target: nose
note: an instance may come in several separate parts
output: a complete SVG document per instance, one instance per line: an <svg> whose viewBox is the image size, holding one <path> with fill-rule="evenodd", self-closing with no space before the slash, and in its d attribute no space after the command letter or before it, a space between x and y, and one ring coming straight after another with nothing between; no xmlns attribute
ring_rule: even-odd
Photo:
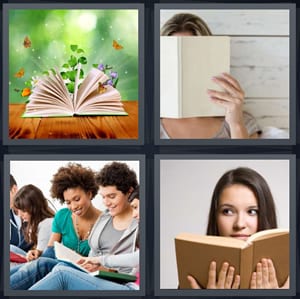
<svg viewBox="0 0 300 299"><path fill-rule="evenodd" d="M107 207L109 207L111 204L110 200L106 197L103 197L103 204Z"/></svg>
<svg viewBox="0 0 300 299"><path fill-rule="evenodd" d="M72 211L76 210L77 206L76 202L72 201L70 205Z"/></svg>
<svg viewBox="0 0 300 299"><path fill-rule="evenodd" d="M235 220L234 224L234 228L237 230L241 230L245 228L246 226L246 218L244 214L242 213L238 213Z"/></svg>

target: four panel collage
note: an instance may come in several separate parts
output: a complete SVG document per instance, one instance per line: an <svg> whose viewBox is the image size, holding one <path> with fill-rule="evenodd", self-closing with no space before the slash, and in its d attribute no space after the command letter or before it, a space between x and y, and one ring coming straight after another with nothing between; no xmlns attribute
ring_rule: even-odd
<svg viewBox="0 0 300 299"><path fill-rule="evenodd" d="M298 285L296 274L298 260L296 246L297 177L296 172L296 3L225 3L161 4L153 3L151 7L138 3L73 3L8 3L2 5L3 45L2 132L3 206L2 287L4 296L106 296L136 296L148 298L178 296L295 296Z"/></svg>

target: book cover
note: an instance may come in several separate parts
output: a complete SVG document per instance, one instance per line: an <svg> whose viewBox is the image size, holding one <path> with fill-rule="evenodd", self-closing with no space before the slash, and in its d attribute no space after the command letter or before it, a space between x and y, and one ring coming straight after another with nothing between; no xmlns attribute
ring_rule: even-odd
<svg viewBox="0 0 300 299"><path fill-rule="evenodd" d="M283 285L289 275L289 234L288 230L280 229L272 229L259 232L253 235L246 241L227 237L213 236L203 236L195 234L182 233L175 237L175 244L177 265L179 285L180 289L189 289L190 285L187 279L187 275L192 275L204 289L206 287L208 279L207 275L211 261L217 261L217 274L225 261L235 267L235 274L240 274L241 278L240 289L248 289L252 272L254 272L257 264L263 258L268 258L272 259L276 272L279 285Z"/></svg>
<svg viewBox="0 0 300 299"><path fill-rule="evenodd" d="M25 257L21 255L15 253L11 251L10 252L10 262L19 263L26 263L27 261Z"/></svg>
<svg viewBox="0 0 300 299"><path fill-rule="evenodd" d="M207 93L207 89L220 90L222 89L210 79L224 72L230 73L230 38L227 36L160 36L160 117L181 118L185 117L210 116L224 116L225 112L223 108L211 102Z"/></svg>
<svg viewBox="0 0 300 299"><path fill-rule="evenodd" d="M135 282L137 279L138 278L134 275L112 271L104 271L100 270L98 274L96 275L97 277L112 281L118 283L122 283Z"/></svg>

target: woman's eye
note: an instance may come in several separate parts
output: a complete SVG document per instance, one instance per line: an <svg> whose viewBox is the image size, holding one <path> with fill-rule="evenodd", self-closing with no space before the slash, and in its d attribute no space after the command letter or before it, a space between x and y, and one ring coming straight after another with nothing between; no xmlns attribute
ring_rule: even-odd
<svg viewBox="0 0 300 299"><path fill-rule="evenodd" d="M223 209L222 212L224 215L232 215L233 213L234 212L230 209Z"/></svg>
<svg viewBox="0 0 300 299"><path fill-rule="evenodd" d="M256 209L252 209L247 212L251 215L257 215L258 214L258 210Z"/></svg>

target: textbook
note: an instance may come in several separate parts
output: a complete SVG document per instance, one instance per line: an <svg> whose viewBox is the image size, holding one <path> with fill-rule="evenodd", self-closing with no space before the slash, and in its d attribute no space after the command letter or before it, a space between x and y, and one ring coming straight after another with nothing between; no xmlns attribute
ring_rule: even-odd
<svg viewBox="0 0 300 299"><path fill-rule="evenodd" d="M111 271L104 271L100 270L98 274L96 276L103 279L109 280L114 282L119 283L135 282L137 279L138 278L134 275L129 275L131 274L117 272Z"/></svg>
<svg viewBox="0 0 300 299"><path fill-rule="evenodd" d="M84 257L79 254L71 249L65 246L61 243L55 241L54 243L54 247L56 258L64 262L65 262L71 266L76 268L89 274L90 275L109 280L119 283L133 282L136 281L137 277L135 275L131 275L126 273L122 273L112 269L104 267L101 267L101 269L96 271L90 272L83 267L81 265L77 264L77 261Z"/></svg>
<svg viewBox="0 0 300 299"><path fill-rule="evenodd" d="M227 36L160 36L160 117L177 118L204 116L224 116L225 112L224 108L212 102L207 93L207 89L211 89L221 91L222 89L215 83L211 80L213 76L217 76L224 72L230 73L230 38Z"/></svg>
<svg viewBox="0 0 300 299"><path fill-rule="evenodd" d="M11 251L10 252L10 262L19 263L26 263L27 261L27 259L25 258L26 257L15 253Z"/></svg>
<svg viewBox="0 0 300 299"><path fill-rule="evenodd" d="M69 93L64 81L59 71L54 72L52 71L47 75L39 79L30 96L24 113L21 117L56 117L90 115L128 115L124 110L120 94L113 86L102 84L108 80L108 76L98 69L94 68L91 70L83 80L81 84L79 84L79 79L81 67L79 63L75 81L73 94Z"/></svg>
<svg viewBox="0 0 300 299"><path fill-rule="evenodd" d="M198 282L202 288L206 287L208 279L208 271L211 261L216 261L218 274L223 263L227 262L235 268L235 274L239 274L241 278L240 285L240 289L248 289L250 283L252 272L254 272L257 264L263 258L268 258L272 259L276 272L279 286L283 285L289 275L289 231L284 229L270 229L258 232L249 237L247 241L242 240L229 237L211 236L186 233L182 233L176 236L175 241L176 256L179 284L179 289L186 289L191 288L186 276L191 274Z"/></svg>

